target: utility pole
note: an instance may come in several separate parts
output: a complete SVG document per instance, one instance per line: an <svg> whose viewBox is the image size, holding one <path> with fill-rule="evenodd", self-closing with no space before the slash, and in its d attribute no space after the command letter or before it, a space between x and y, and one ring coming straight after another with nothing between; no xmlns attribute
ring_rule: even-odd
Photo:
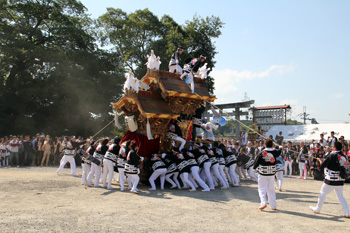
<svg viewBox="0 0 350 233"><path fill-rule="evenodd" d="M300 116L303 120L303 124L305 125L306 124L306 120L312 120L308 118L309 114L306 113L306 106L303 106L303 113L298 114L298 116Z"/></svg>

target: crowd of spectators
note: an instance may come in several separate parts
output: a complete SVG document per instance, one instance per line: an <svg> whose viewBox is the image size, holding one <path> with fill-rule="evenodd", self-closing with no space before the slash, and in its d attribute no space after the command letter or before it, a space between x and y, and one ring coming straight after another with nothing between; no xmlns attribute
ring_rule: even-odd
<svg viewBox="0 0 350 233"><path fill-rule="evenodd" d="M62 146L63 137L52 137L43 133L39 133L34 136L25 135L23 136L7 136L0 138L0 166L4 167L37 166L58 166L63 155L62 154L63 147ZM78 137L73 136L68 139L73 139L79 142L85 141L88 145L90 138L86 139ZM81 162L79 156L75 156L76 162L79 166Z"/></svg>
<svg viewBox="0 0 350 233"><path fill-rule="evenodd" d="M26 136L6 136L0 139L0 166L4 167L37 166L58 166L63 155L62 154L63 147L62 146L63 137L52 137L43 133L39 133L34 136L24 135ZM273 138L271 134L270 137L282 151L282 156L285 156L287 145L289 143L292 149L292 174L296 175L300 174L299 158L302 150L307 150L306 163L306 167L307 175L319 180L323 180L323 172L319 170L321 164L325 158L332 150L333 145L337 141L341 142L343 146L342 152L350 159L349 143L345 140L344 136L340 136L339 139L334 136L334 132L331 132L331 136L325 139L322 133L318 140L313 140L310 142L284 142L282 133L281 132ZM230 147L239 142L240 147L244 148L248 142L248 138L246 134L239 140L220 140L224 145ZM255 154L259 153L263 148L264 144L262 140L251 141L255 150ZM92 138L85 139L81 137L70 136L68 140L73 140L77 142L85 142L87 148ZM75 161L78 167L81 163L80 156L75 156ZM285 176L287 175L287 171L285 171Z"/></svg>
<svg viewBox="0 0 350 233"><path fill-rule="evenodd" d="M349 147L350 141L345 140L344 136L340 136L339 138L335 137L333 130L330 135L326 140L323 134L320 134L320 138L317 140L311 140L310 142L306 142L302 141L298 142L285 141L281 132L274 137L271 135L268 137L276 143L276 147L282 150L282 157L285 157L288 142L291 146L292 150L292 175L300 175L299 159L302 150L307 150L306 161L306 168L307 176L312 177L318 180L323 180L323 171L320 170L320 166L326 157L332 150L334 143L338 141L343 145L342 149L342 153L347 156L349 162L350 160L350 149ZM220 140L227 146L232 147L237 141L243 148L247 142L247 138L241 138L241 140ZM255 149L255 156L263 149L264 145L263 140L256 140L252 142ZM285 176L287 176L287 171L285 171ZM348 169L349 173L350 171L349 167Z"/></svg>

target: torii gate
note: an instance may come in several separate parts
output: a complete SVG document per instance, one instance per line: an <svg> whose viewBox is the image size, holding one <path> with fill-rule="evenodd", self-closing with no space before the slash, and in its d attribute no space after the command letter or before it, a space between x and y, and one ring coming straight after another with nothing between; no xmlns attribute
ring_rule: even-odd
<svg viewBox="0 0 350 233"><path fill-rule="evenodd" d="M240 122L240 116L244 116L248 115L248 111L241 111L240 108L250 108L251 105L255 103L255 100L248 100L250 101L245 101L241 102L224 104L220 104L214 105L220 109L221 109L220 112L224 117L226 115L235 116L236 122L236 137L237 139L240 138L240 125L239 120ZM210 109L209 105L204 113L204 117L210 117L213 115L207 112L209 111ZM235 109L231 112L225 112L225 114L224 115L222 111L224 109Z"/></svg>

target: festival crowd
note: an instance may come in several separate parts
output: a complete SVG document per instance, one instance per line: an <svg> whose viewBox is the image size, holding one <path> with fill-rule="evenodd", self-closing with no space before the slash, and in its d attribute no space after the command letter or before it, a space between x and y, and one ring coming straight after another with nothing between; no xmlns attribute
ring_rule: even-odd
<svg viewBox="0 0 350 233"><path fill-rule="evenodd" d="M58 166L63 156L63 141L70 141L79 145L83 145L84 150L88 149L92 142L99 142L90 137L86 139L82 137L52 137L43 133L39 133L32 137L28 135L24 136L6 136L0 139L0 167L39 166ZM331 132L331 136L325 139L322 133L318 140L313 140L309 143L300 142L298 143L287 142L283 140L282 132L274 137L269 136L282 151L284 176L289 178L293 175L298 175L298 178L305 178L308 176L318 180L323 180L323 173L320 169L320 166L326 157L331 151L332 146L338 141L342 144L342 152L350 158L349 144L344 138L344 136L340 136L339 139L334 136L334 132ZM235 171L240 179L254 179L253 177L248 178L247 169L242 169L248 160L253 160L264 148L264 143L261 139L252 142L248 141L248 137L245 130L240 140L218 140L218 145L223 145L227 148L234 149L237 158L240 161ZM83 164L80 156L74 156L75 164L79 166ZM107 146L111 145L113 141L110 141ZM76 154L78 146L73 153ZM179 149L183 150L183 144Z"/></svg>

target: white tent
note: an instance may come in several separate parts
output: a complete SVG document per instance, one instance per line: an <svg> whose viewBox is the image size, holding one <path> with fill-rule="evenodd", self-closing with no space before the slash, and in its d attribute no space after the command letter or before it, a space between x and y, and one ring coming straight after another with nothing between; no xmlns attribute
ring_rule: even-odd
<svg viewBox="0 0 350 233"><path fill-rule="evenodd" d="M310 125L280 125L272 126L269 131L265 135L266 137L273 136L273 138L281 132L284 137L284 141L310 141L314 138L317 143L320 138L320 134L323 133L326 141L331 131L335 131L334 132L335 137L339 138L340 136L344 136L345 140L350 140L350 124L312 124Z"/></svg>

